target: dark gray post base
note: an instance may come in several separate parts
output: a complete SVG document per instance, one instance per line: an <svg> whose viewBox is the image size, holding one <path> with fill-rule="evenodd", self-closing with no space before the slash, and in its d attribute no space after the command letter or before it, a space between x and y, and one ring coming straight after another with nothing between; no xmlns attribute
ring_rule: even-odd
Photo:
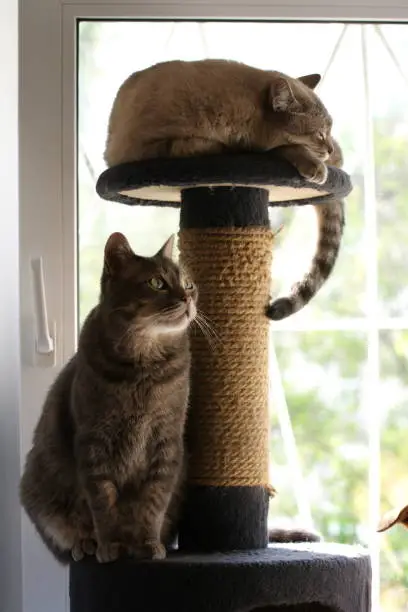
<svg viewBox="0 0 408 612"><path fill-rule="evenodd" d="M266 548L268 541L268 531L267 526L269 493L262 487L220 487L188 486L183 514L181 519L178 543L182 552L207 552L258 549Z"/></svg>

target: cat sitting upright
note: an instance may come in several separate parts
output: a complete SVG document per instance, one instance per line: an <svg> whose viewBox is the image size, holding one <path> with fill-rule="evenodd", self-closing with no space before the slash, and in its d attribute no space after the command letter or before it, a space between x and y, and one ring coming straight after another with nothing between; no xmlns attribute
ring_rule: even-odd
<svg viewBox="0 0 408 612"><path fill-rule="evenodd" d="M132 75L119 88L111 110L104 158L109 167L123 163L161 157L181 157L243 151L267 151L272 149L291 163L305 179L321 184L325 182L328 170L325 162L338 166L342 165L341 149L331 136L332 118L314 90L320 80L320 75L312 74L294 79L280 72L260 70L237 62L212 59L192 62L174 61L160 63ZM315 257L309 270L301 281L295 285L290 295L279 299L268 306L266 312L270 319L277 320L290 316L305 306L325 282L333 270L342 239L344 220L344 207L341 201L315 206L319 229L319 235Z"/></svg>
<svg viewBox="0 0 408 612"><path fill-rule="evenodd" d="M188 329L196 314L197 291L195 285L182 277L178 268L171 260L173 239L169 240L155 256L147 258L136 255L123 235L115 232L106 243L99 304L89 314L81 330L77 352L62 370L48 393L34 436L32 449L28 453L20 487L21 503L46 545L60 562L68 562L71 556L78 561L86 554L96 554L100 563L114 560L122 553L138 557L161 558L165 556L165 547L173 538L184 468L184 447L183 438L189 388L190 355Z"/></svg>

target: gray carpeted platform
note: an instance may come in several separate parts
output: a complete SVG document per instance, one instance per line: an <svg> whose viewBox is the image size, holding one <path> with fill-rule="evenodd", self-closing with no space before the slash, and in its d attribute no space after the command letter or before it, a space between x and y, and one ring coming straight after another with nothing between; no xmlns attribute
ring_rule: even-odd
<svg viewBox="0 0 408 612"><path fill-rule="evenodd" d="M290 206L322 203L347 196L352 188L350 177L341 169L330 167L326 182L321 186L303 179L290 163L272 151L260 153L238 153L185 158L158 159L127 163L107 169L98 179L96 190L102 198L130 205L147 205L180 207L181 191L186 188L202 187L241 186L266 189L269 193L269 204L275 206Z"/></svg>
<svg viewBox="0 0 408 612"><path fill-rule="evenodd" d="M367 550L337 544L316 543L272 546L265 550L225 553L185 555L174 553L167 560L158 562L123 560L112 564L100 565L91 559L71 565L71 581L70 586L71 608L77 612L137 612L147 610L151 612L248 612L252 610L289 610L320 610L328 609L337 612L367 612L370 608L371 569Z"/></svg>

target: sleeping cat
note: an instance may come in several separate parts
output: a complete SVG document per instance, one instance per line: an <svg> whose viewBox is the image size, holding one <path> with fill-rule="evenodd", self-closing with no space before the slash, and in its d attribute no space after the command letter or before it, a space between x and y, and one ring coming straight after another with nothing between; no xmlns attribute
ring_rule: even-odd
<svg viewBox="0 0 408 612"><path fill-rule="evenodd" d="M319 229L318 236L317 248L310 267L302 280L294 285L289 296L280 298L274 301L267 307L266 314L271 320L281 320L301 310L316 294L331 274L337 259L342 239L345 221L343 200L332 200L325 204L316 204L314 208L317 216ZM341 167L343 163L342 151L338 143L333 138L333 151L328 160L329 165ZM290 161L290 152L286 151L285 155Z"/></svg>
<svg viewBox="0 0 408 612"><path fill-rule="evenodd" d="M20 488L22 504L46 545L62 563L95 553L100 563L114 560L122 553L138 557L163 558L173 536L179 496L184 472L184 449L183 438L189 388L190 355L188 329L196 314L197 291L194 285L181 277L178 267L171 261L172 237L154 257L146 258L135 255L123 234L113 233L106 243L99 304L90 313L81 330L77 353L62 370L49 392L34 434L33 446L28 454Z"/></svg>
<svg viewBox="0 0 408 612"><path fill-rule="evenodd" d="M244 150L259 151L274 149L296 167L303 177L317 183L324 183L327 177L327 168L324 162L341 166L341 150L331 137L332 118L313 90L320 81L320 75L312 74L295 79L276 71L264 71L240 63L223 60L203 60L190 62L172 61L159 64L131 75L121 86L114 102L109 121L105 160L108 166L150 158L191 156ZM272 319L281 319L292 314L304 306L322 286L334 267L341 241L344 222L343 202L333 202L329 205L316 205L319 225L319 239L316 253L309 272L288 297L272 303L267 310L267 316Z"/></svg>
<svg viewBox="0 0 408 612"><path fill-rule="evenodd" d="M312 74L295 79L276 71L263 71L238 62L211 59L191 62L175 61L160 63L132 75L119 88L109 119L107 142L104 156L108 167L131 161L162 157L178 157L220 153L232 150L264 151L287 145L298 145L290 151L291 162L306 179L323 184L328 176L325 162L333 149L331 134L332 120L327 110L313 91L320 80L320 75Z"/></svg>

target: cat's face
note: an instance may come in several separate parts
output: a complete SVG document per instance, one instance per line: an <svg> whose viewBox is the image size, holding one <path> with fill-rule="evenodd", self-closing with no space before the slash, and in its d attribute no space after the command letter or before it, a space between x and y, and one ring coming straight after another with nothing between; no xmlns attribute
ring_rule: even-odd
<svg viewBox="0 0 408 612"><path fill-rule="evenodd" d="M320 75L309 75L294 79L284 76L274 79L270 88L270 101L276 118L278 117L280 127L285 134L286 144L296 144L305 146L310 150L322 161L327 161L333 150L333 142L331 134L332 119L324 105L316 95L313 90L320 80Z"/></svg>
<svg viewBox="0 0 408 612"><path fill-rule="evenodd" d="M138 256L132 250L126 238L121 233L113 233L106 243L104 267L101 282L101 306L115 325L153 339L163 334L179 334L185 331L196 315L197 289L193 283L182 276L178 267L171 259L173 236L168 240L155 256L148 258Z"/></svg>

